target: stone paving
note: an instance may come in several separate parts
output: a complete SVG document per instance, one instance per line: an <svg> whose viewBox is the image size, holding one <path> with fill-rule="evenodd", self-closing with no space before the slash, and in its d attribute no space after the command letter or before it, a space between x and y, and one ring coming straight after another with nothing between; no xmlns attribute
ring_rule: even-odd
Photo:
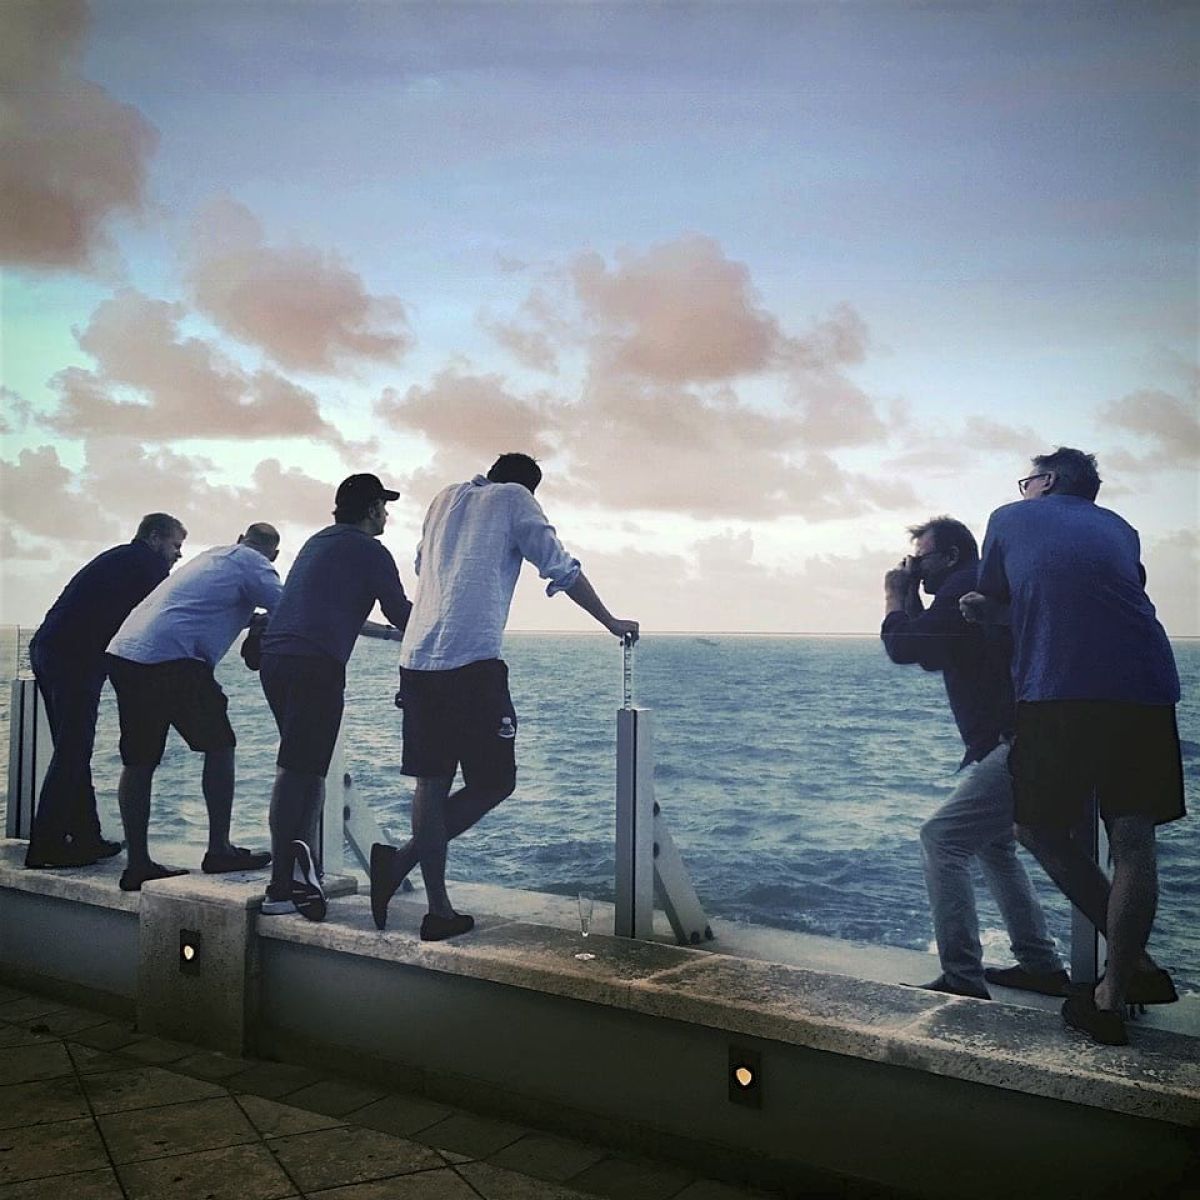
<svg viewBox="0 0 1200 1200"><path fill-rule="evenodd" d="M410 1095L392 1092L291 1064L237 1058L137 1033L133 1023L0 986L0 1200L546 1200L764 1200L769 1194L698 1177L677 1165L640 1159Z"/></svg>

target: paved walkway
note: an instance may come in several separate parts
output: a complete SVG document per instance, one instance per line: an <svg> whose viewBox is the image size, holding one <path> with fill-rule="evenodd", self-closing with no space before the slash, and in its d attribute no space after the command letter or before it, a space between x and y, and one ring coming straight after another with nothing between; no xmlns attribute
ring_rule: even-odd
<svg viewBox="0 0 1200 1200"><path fill-rule="evenodd" d="M131 1023L0 986L0 1200L505 1200L745 1200L768 1195L697 1177L676 1165L642 1160L405 1094L395 1094L290 1064L231 1057L136 1033Z"/></svg>

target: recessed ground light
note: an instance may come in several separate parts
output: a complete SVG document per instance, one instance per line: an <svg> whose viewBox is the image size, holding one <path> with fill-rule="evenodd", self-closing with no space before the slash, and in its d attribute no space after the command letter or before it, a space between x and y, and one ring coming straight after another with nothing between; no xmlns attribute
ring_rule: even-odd
<svg viewBox="0 0 1200 1200"><path fill-rule="evenodd" d="M728 1067L728 1097L731 1102L760 1109L762 1102L762 1073L761 1056L758 1051L730 1045Z"/></svg>
<svg viewBox="0 0 1200 1200"><path fill-rule="evenodd" d="M180 930L179 947L179 967L181 972L187 974L200 974L202 938L198 931Z"/></svg>

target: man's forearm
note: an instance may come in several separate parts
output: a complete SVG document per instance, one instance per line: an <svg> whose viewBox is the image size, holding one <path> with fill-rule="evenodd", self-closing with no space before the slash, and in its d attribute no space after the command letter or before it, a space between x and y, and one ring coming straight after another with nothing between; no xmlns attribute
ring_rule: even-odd
<svg viewBox="0 0 1200 1200"><path fill-rule="evenodd" d="M606 628L611 630L615 619L601 600L585 574L580 570L575 583L564 592L569 598Z"/></svg>

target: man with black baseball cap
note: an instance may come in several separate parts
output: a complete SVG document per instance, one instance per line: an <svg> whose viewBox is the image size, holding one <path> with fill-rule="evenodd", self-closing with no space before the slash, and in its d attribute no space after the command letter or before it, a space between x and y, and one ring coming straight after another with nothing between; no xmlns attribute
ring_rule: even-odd
<svg viewBox="0 0 1200 1200"><path fill-rule="evenodd" d="M261 909L266 916L297 911L311 920L323 920L327 906L310 848L322 800L322 790L342 719L345 667L363 623L378 601L389 623L403 631L412 606L405 593L392 554L377 540L387 524L387 502L400 497L372 474L352 474L337 488L333 524L312 535L300 550L262 640L261 683L281 735L270 813L274 873Z"/></svg>

